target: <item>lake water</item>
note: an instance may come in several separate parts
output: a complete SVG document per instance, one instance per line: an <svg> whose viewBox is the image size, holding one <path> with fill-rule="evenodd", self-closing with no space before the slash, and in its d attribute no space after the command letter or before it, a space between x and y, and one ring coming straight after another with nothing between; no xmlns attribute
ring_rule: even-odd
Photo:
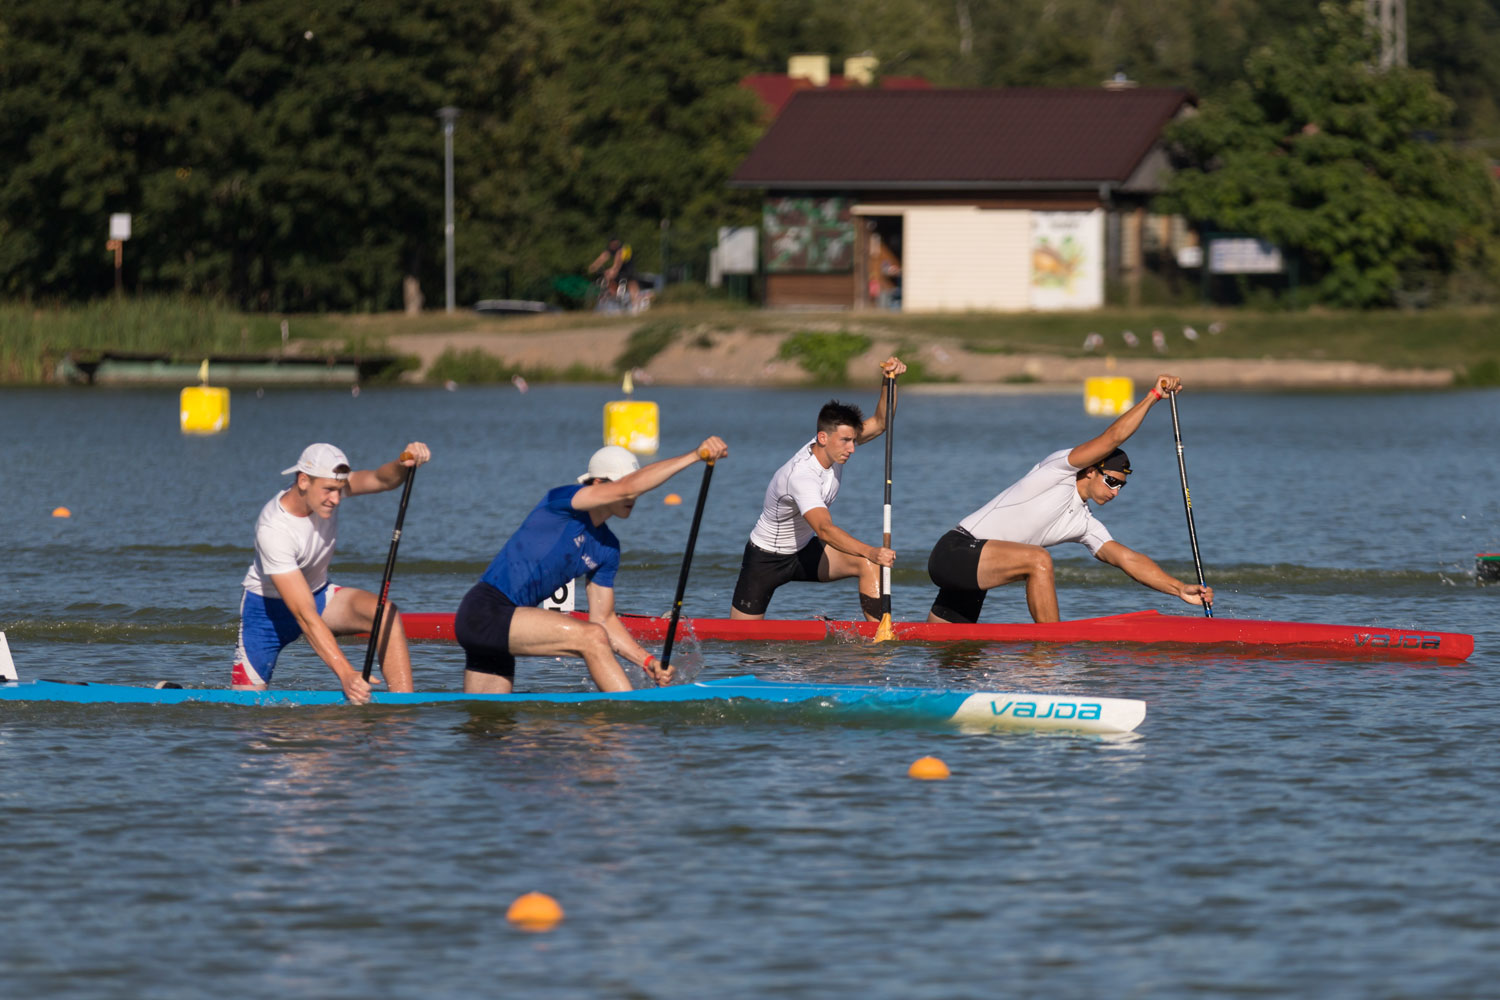
<svg viewBox="0 0 1500 1000"><path fill-rule="evenodd" d="M1480 997L1500 990L1500 779L1492 730L1500 683L1500 587L1476 585L1473 554L1500 549L1500 393L1196 394L1188 387L1178 404L1202 554L1219 615L1473 632L1477 651L1467 664L1432 665L1151 652L1109 647L687 644L704 675L1075 692L1147 699L1147 721L1126 740L833 725L813 712L707 708L564 710L0 706L1 980L6 997L195 998L209 994L298 997L853 997L1128 996ZM226 684L254 519L306 442L331 439L367 467L421 438L436 455L415 481L391 597L407 610L450 611L540 494L583 471L613 387L234 392L230 432L200 439L178 433L176 391L0 390L8 464L0 482L0 620L23 678ZM1075 395L921 396L906 395L895 426L895 617L921 620L933 596L925 556L936 538L1047 453L1100 432ZM684 611L721 617L768 477L807 438L826 391L646 389L662 408L663 454L683 453L714 432L732 445L715 472ZM1193 575L1168 410L1159 406L1128 446L1136 474L1101 516L1115 536L1185 578ZM694 466L613 525L625 544L619 610L668 611L703 467ZM1069 546L1056 550L1062 614L1081 617L1151 608L1197 615ZM334 580L377 587L399 492L346 503ZM876 441L851 460L833 516L865 541L880 538L883 446ZM853 582L783 588L771 616L856 616ZM550 934L523 934L503 919L510 901L530 889L556 896L568 918ZM413 650L420 688L458 687L463 661L457 646L422 643ZM526 660L517 678L524 689L574 690L585 684L580 664ZM281 658L279 687L331 687L332 676L302 643ZM1024 620L1023 592L1016 586L991 593L985 620ZM948 782L912 782L905 768L928 753L950 764ZM870 409L875 389L839 393Z"/></svg>

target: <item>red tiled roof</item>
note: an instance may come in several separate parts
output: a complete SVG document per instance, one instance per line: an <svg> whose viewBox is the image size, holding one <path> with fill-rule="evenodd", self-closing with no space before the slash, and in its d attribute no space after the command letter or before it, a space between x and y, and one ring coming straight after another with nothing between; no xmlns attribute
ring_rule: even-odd
<svg viewBox="0 0 1500 1000"><path fill-rule="evenodd" d="M755 92L768 107L772 117L779 114L794 94L806 90L845 90L863 86L840 74L830 74L826 88L819 88L808 79L773 73L748 75L740 81L741 85ZM931 89L931 83L923 78L912 76L887 76L877 78L878 89L895 90Z"/></svg>
<svg viewBox="0 0 1500 1000"><path fill-rule="evenodd" d="M1040 186L1083 187L1126 180L1160 137L1163 127L1195 98L1182 88L1092 89L1018 88L982 90L817 90L797 92L732 177L732 186L816 189L850 188L967 189Z"/></svg>

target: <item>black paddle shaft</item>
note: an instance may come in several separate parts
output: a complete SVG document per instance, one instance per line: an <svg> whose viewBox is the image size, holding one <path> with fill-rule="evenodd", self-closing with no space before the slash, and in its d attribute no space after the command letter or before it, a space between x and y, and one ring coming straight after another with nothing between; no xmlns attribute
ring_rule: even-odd
<svg viewBox="0 0 1500 1000"><path fill-rule="evenodd" d="M378 642L389 589L391 582L404 520L417 468L414 466L409 469L403 490L393 532L391 544L384 570L381 587L377 596L377 605L372 624L363 667L363 678L367 683L371 676L376 647Z"/></svg>
<svg viewBox="0 0 1500 1000"><path fill-rule="evenodd" d="M1206 587L1195 527L1191 500L1184 460L1183 447L1176 402L1175 390L1169 396L1178 467L1183 494L1189 536L1199 587ZM1212 604L1205 598L1202 604L1206 617L1213 617Z"/></svg>
<svg viewBox="0 0 1500 1000"><path fill-rule="evenodd" d="M680 617L693 554L699 530L714 466L714 459L707 459L693 517L668 628L666 632L662 655L660 657L661 669L664 673L669 667L676 630Z"/></svg>
<svg viewBox="0 0 1500 1000"><path fill-rule="evenodd" d="M883 538L883 546L890 549L891 537L889 520L892 498L893 440L895 397L895 376L887 374L885 384L886 417L885 424L885 469L884 508L887 522L884 527ZM882 580L886 585L882 586L881 600L883 620L889 621L891 613L892 596L888 581L890 576L889 567L882 567Z"/></svg>

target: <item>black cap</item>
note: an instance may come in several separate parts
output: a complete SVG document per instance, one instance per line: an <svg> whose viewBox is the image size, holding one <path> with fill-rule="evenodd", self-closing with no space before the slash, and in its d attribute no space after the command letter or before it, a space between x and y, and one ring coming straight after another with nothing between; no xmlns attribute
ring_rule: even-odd
<svg viewBox="0 0 1500 1000"><path fill-rule="evenodd" d="M1123 472L1128 475L1132 472L1127 454L1124 450L1116 448L1097 464L1102 470Z"/></svg>

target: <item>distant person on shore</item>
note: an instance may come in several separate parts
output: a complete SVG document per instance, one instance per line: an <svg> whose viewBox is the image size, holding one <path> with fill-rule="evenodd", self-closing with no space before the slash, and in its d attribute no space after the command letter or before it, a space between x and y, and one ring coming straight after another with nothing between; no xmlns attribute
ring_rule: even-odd
<svg viewBox="0 0 1500 1000"><path fill-rule="evenodd" d="M370 685L346 658L334 637L370 631L378 601L375 593L329 584L328 573L337 537L337 511L343 497L388 491L402 484L413 469L431 459L427 445L413 441L403 448L403 457L370 470L352 470L342 450L328 443L316 443L305 448L296 464L281 474L296 476L295 482L264 505L255 525L255 556L244 578L239 637L232 672L232 688L239 690L266 690L279 654L301 635L337 677L349 702L360 705L370 700ZM382 618L383 636L377 646L381 671L390 692L413 691L409 649L397 607L388 602Z"/></svg>
<svg viewBox="0 0 1500 1000"><path fill-rule="evenodd" d="M632 247L615 236L610 238L605 249L591 262L587 273L591 275L604 268L604 280L606 289L610 295L616 294L618 283L624 281L629 294L631 314L640 312L641 293L635 272Z"/></svg>
<svg viewBox="0 0 1500 1000"><path fill-rule="evenodd" d="M940 538L929 557L928 572L940 591L928 615L928 622L975 623L990 589L1019 580L1025 580L1027 605L1034 622L1058 622L1059 612L1050 547L1065 542L1080 542L1100 561L1116 566L1137 582L1197 606L1213 599L1212 588L1182 582L1163 571L1152 559L1117 542L1089 510L1087 500L1103 506L1120 494L1132 469L1121 445L1136 432L1150 407L1182 386L1179 377L1163 374L1141 400L1115 420L1101 435L1072 449L1053 452L1017 481Z"/></svg>
<svg viewBox="0 0 1500 1000"><path fill-rule="evenodd" d="M824 582L857 577L860 606L867 620L881 619L880 570L893 565L897 554L891 549L866 544L833 523L829 510L840 489L844 466L857 448L885 432L888 418L883 384L874 415L867 420L857 406L832 400L819 410L815 437L795 453L772 477L765 492L763 508L746 544L732 600L732 619L762 619L777 588L789 582ZM880 365L882 376L899 377L908 367L894 355Z"/></svg>
<svg viewBox="0 0 1500 1000"><path fill-rule="evenodd" d="M610 517L628 518L639 496L659 486L700 459L718 460L728 454L727 444L719 437L707 437L695 451L640 467L635 455L618 445L596 450L576 484L552 488L512 535L462 601L455 617L455 636L465 652L464 691L474 693L507 693L513 690L517 656L581 657L600 691L630 691L631 684L616 658L617 654L640 666L659 686L670 682L673 673L637 643L615 613L615 578L620 565L620 542L605 523ZM547 596L579 576L587 576L588 622L537 606Z"/></svg>

